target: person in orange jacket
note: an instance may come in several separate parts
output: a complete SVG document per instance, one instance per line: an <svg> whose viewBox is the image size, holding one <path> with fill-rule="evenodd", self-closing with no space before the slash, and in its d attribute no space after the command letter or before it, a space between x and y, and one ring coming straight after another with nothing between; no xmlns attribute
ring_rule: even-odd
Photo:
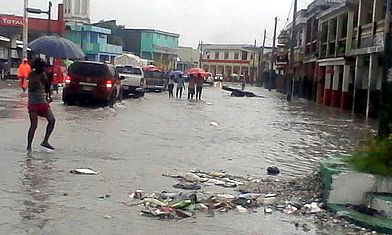
<svg viewBox="0 0 392 235"><path fill-rule="evenodd" d="M23 91L24 92L25 92L28 86L27 82L27 78L29 75L31 71L31 68L28 62L28 60L26 57L21 64L20 64L18 68L18 72L19 84Z"/></svg>

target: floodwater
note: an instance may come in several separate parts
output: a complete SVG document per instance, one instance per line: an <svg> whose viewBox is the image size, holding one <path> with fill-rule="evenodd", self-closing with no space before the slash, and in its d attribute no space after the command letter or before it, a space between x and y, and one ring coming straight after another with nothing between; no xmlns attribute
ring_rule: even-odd
<svg viewBox="0 0 392 235"><path fill-rule="evenodd" d="M304 218L281 214L265 215L261 212L241 214L234 212L219 214L212 218L199 213L196 218L179 221L161 221L140 216L140 208L127 206L123 203L129 203L128 193L139 188L149 192L174 190L171 186L175 183L173 179L162 177L163 173L181 172L196 169L208 171L223 170L235 175L259 177L265 177L267 166L276 165L281 169L281 177L302 176L316 169L320 161L328 156L350 152L364 138L374 132L372 125L368 125L361 119L353 119L350 113L320 106L301 100L288 104L283 95L254 87L248 89L267 98L236 98L217 87L209 87L204 90L204 102L193 102L167 98L167 94L149 93L143 98L126 100L112 108L67 107L62 105L61 96L56 94L52 105L57 121L51 143L57 148L55 153L48 153L38 147L43 137L46 122L41 119L35 139L33 157L28 157L25 150L28 119L26 108L27 96L14 88L0 88L0 201L0 234L221 234L305 234L302 230L296 230L293 223ZM101 173L95 176L70 175L69 171L76 168L91 168ZM312 230L306 234L315 234L320 231L310 224ZM104 200L98 198L107 194L111 197ZM210 122L217 122L220 126L213 126ZM113 217L108 220L105 215Z"/></svg>

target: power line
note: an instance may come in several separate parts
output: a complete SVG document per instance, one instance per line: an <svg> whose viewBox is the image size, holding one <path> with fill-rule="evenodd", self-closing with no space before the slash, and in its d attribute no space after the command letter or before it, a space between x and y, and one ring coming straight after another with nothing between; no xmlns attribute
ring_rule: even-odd
<svg viewBox="0 0 392 235"><path fill-rule="evenodd" d="M287 28L286 27L290 19L291 12L293 9L294 4L294 0L293 0L288 14L287 19L285 23L283 28Z"/></svg>

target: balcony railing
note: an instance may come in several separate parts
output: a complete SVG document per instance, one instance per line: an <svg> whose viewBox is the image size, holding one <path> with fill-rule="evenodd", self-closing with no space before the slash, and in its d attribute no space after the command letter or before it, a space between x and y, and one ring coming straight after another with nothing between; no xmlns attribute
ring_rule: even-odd
<svg viewBox="0 0 392 235"><path fill-rule="evenodd" d="M121 54L123 51L123 50L122 46L115 45L111 44L99 44L100 46L100 52L105 53L117 54Z"/></svg>
<svg viewBox="0 0 392 235"><path fill-rule="evenodd" d="M91 54L105 53L114 54L120 54L123 52L123 48L121 46L109 44L102 44L86 42L83 45L83 49L86 53Z"/></svg>

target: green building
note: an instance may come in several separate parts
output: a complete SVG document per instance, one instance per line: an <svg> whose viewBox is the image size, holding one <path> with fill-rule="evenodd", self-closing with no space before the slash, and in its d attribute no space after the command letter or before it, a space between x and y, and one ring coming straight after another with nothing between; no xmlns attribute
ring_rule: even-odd
<svg viewBox="0 0 392 235"><path fill-rule="evenodd" d="M180 34L172 33L150 29L125 29L122 31L122 35L124 43L124 51L130 52L135 54L145 59L152 60L154 61L155 65L165 70L175 69L178 57L177 52Z"/></svg>
<svg viewBox="0 0 392 235"><path fill-rule="evenodd" d="M122 54L123 50L122 46L110 44L108 42L108 36L111 35L111 30L104 28L91 25L87 24L71 22L66 22L66 30L65 37L70 40L77 44L82 48L86 55L87 60L94 61L99 61L104 62L108 61L113 62L115 57Z"/></svg>

